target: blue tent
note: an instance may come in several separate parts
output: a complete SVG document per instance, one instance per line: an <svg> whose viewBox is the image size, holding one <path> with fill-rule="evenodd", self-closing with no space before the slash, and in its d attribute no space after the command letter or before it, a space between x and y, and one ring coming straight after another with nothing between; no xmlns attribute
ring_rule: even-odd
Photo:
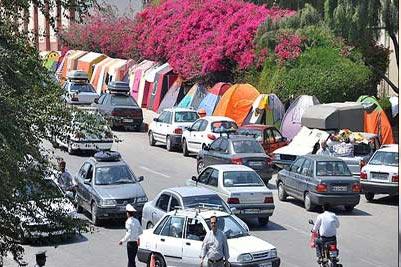
<svg viewBox="0 0 401 267"><path fill-rule="evenodd" d="M223 94L229 89L231 85L227 83L220 82L216 84L210 89L205 97L201 102L198 108L198 110L202 108L205 109L207 116L212 116L215 108L220 100Z"/></svg>
<svg viewBox="0 0 401 267"><path fill-rule="evenodd" d="M199 105L207 93L204 87L198 84L195 84L188 92L178 105L178 107L183 108L188 108L192 107L194 109L198 109Z"/></svg>

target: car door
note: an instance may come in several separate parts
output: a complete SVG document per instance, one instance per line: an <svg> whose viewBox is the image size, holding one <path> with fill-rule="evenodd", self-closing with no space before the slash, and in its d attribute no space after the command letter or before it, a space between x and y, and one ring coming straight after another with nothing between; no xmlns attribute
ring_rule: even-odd
<svg viewBox="0 0 401 267"><path fill-rule="evenodd" d="M183 245L183 262L186 266L197 267L199 266L199 257L201 250L203 241L205 237L207 232L205 228L200 219L196 218L188 218L186 223L186 227Z"/></svg>
<svg viewBox="0 0 401 267"><path fill-rule="evenodd" d="M298 184L298 190L299 197L303 197L304 196L304 192L308 191L308 188L311 183L312 183L314 166L313 167L314 162L313 161L309 159L305 159L305 160L302 166L301 171L299 175L299 179L297 180Z"/></svg>
<svg viewBox="0 0 401 267"><path fill-rule="evenodd" d="M299 176L303 163L305 159L303 158L298 158L290 167L288 174L285 181L285 188L288 193L294 197L298 198L299 197L298 188L298 182Z"/></svg>
<svg viewBox="0 0 401 267"><path fill-rule="evenodd" d="M274 139L273 145L272 143L271 146L272 151L273 151L277 149L286 145L287 143L281 133L275 128L271 128L271 131L273 135Z"/></svg>
<svg viewBox="0 0 401 267"><path fill-rule="evenodd" d="M153 133L154 139L160 142L164 142L165 140L165 122L167 115L168 112L167 111L163 111L159 116L157 119L158 120L154 122L155 127L153 127Z"/></svg>
<svg viewBox="0 0 401 267"><path fill-rule="evenodd" d="M85 204L84 194L85 188L84 180L87 174L90 164L86 162L87 163L84 163L78 172L75 178L75 182L77 183L77 199L84 208L86 209L87 207Z"/></svg>
<svg viewBox="0 0 401 267"><path fill-rule="evenodd" d="M201 150L204 143L205 144L209 144L215 139L214 135L210 134L209 131L208 127L209 123L207 120L202 120L202 123L199 128L198 134L198 138L199 142L197 144L197 151Z"/></svg>
<svg viewBox="0 0 401 267"><path fill-rule="evenodd" d="M98 100L98 103L96 104L95 105L100 113L103 114L105 114L105 105L103 104L104 100L105 102L106 94L103 94L103 96L102 94Z"/></svg>
<svg viewBox="0 0 401 267"><path fill-rule="evenodd" d="M187 137L187 147L189 151L193 152L197 152L201 149L199 149L201 146L201 141L197 138L201 136L199 136L199 129L202 124L204 120L202 119L198 120L191 126L191 127Z"/></svg>
<svg viewBox="0 0 401 267"><path fill-rule="evenodd" d="M170 211L172 211L176 209L180 208L180 206L181 206L179 201L177 197L173 195L171 195L171 197L168 209Z"/></svg>
<svg viewBox="0 0 401 267"><path fill-rule="evenodd" d="M174 129L171 128L173 128L172 124L173 116L173 112L169 111L167 111L167 114L165 119L164 120L164 127L161 129L163 130L164 142L166 142L167 135L170 135Z"/></svg>
<svg viewBox="0 0 401 267"><path fill-rule="evenodd" d="M227 138L223 138L221 144L220 142L219 153L216 155L215 160L216 158L215 164L231 164L230 144L229 140Z"/></svg>
<svg viewBox="0 0 401 267"><path fill-rule="evenodd" d="M156 243L156 249L162 253L167 266L187 266L183 264L182 258L183 254L183 239L184 231L185 217L181 216L171 216L167 222L164 226L158 237Z"/></svg>
<svg viewBox="0 0 401 267"><path fill-rule="evenodd" d="M162 194L161 194L156 202L155 207L156 208L152 211L151 218L152 224L155 225L165 214L167 212L171 196L168 194L164 193ZM148 226L143 226L146 227Z"/></svg>
<svg viewBox="0 0 401 267"><path fill-rule="evenodd" d="M84 180L84 184L83 197L85 201L85 203L89 206L87 206L89 211L90 209L91 202L94 198L98 204L99 198L95 193L94 187L95 183L94 172L94 168L93 164L89 163L89 167L85 177Z"/></svg>
<svg viewBox="0 0 401 267"><path fill-rule="evenodd" d="M223 140L223 137L221 137L217 139L210 144L209 150L204 151L204 155L203 159L205 164L205 166L214 165L212 164L217 164L217 159L219 155L220 145Z"/></svg>

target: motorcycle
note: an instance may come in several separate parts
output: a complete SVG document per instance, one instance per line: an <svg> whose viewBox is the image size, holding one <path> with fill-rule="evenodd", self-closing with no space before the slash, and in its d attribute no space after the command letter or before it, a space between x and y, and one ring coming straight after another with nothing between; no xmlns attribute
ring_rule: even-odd
<svg viewBox="0 0 401 267"><path fill-rule="evenodd" d="M339 251L337 247L336 241L329 241L324 243L321 247L322 251L321 250L322 259L319 263L321 267L342 267L343 265L338 263L339 261L338 257L339 253ZM315 245L315 240L316 238L320 238L320 236L318 232L312 232L312 229L311 231L311 248L315 248L316 244ZM314 224L313 220L309 219L309 224L314 225Z"/></svg>

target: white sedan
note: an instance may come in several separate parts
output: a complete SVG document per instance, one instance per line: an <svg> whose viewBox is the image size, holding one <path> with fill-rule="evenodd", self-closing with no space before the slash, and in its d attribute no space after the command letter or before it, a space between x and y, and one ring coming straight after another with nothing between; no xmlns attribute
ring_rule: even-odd
<svg viewBox="0 0 401 267"><path fill-rule="evenodd" d="M206 233L210 231L210 218L212 215L218 218L217 228L224 232L227 238L230 256L229 261L232 267L246 266L271 267L276 267L280 266L280 259L277 255L277 250L272 244L253 236L235 220L232 216L222 211L206 209L196 208L194 209L177 210L168 213L157 223L153 229L144 230L143 234L140 237L140 243L137 256L140 262L149 263L152 253L155 257L155 265L163 267L168 266L197 267L200 263L199 257L201 253L202 242L205 237ZM207 258L203 266L207 266Z"/></svg>
<svg viewBox="0 0 401 267"><path fill-rule="evenodd" d="M399 173L398 169L399 165L399 160L398 145L387 145L380 149L375 152L367 164L367 165L362 168L360 175L360 180L365 197L368 201L372 201L375 194L384 194L397 195L399 192Z"/></svg>
<svg viewBox="0 0 401 267"><path fill-rule="evenodd" d="M183 155L187 156L191 153L197 153L201 150L206 146L209 145L223 133L228 131L235 132L238 128L236 122L230 118L222 116L207 116L198 119L189 127L185 129L182 135L182 143Z"/></svg>

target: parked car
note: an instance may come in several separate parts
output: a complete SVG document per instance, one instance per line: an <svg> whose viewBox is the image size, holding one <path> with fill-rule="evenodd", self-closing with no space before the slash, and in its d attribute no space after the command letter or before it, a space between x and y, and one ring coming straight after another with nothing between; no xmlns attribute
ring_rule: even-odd
<svg viewBox="0 0 401 267"><path fill-rule="evenodd" d="M196 209L190 209L171 211L164 216L153 229L144 230L143 234L140 237L140 243L137 256L140 262L149 263L152 253L155 257L155 264L160 267L171 266L180 266L185 267L199 266L199 256L201 252L202 242L210 228L210 218L212 215L218 217L218 222L217 227L226 235L228 243L230 258L228 259L231 267L248 266L269 266L276 267L280 266L280 259L277 254L277 249L271 244L252 235L238 223L230 214L218 210L202 209L198 208Z"/></svg>
<svg viewBox="0 0 401 267"><path fill-rule="evenodd" d="M148 131L149 143L152 147L157 142L159 142L166 145L167 150L171 151L175 148L181 148L181 141L182 137L183 129L192 125L194 121L198 119L199 117L198 113L193 109L177 108L170 108L164 110L158 117L153 119L153 121L150 125Z"/></svg>
<svg viewBox="0 0 401 267"><path fill-rule="evenodd" d="M361 184L365 197L368 201L372 201L375 194L380 194L399 195L399 158L398 145L386 145L380 149L375 152L367 164L367 165L362 168L360 175L360 180Z"/></svg>
<svg viewBox="0 0 401 267"><path fill-rule="evenodd" d="M86 72L78 70L74 70L67 73L67 80L63 83L62 88L65 91L61 98L65 104L74 105L90 105L95 102L95 100L99 98L99 96L96 91L92 84L90 84L88 80L88 76Z"/></svg>
<svg viewBox="0 0 401 267"><path fill-rule="evenodd" d="M147 229L151 228L168 212L178 208L183 209L193 207L206 207L217 208L232 215L232 211L222 198L214 192L205 188L188 186L182 186L162 190L152 201L145 203L142 214L142 226ZM249 229L245 222L234 215L234 219L246 229Z"/></svg>
<svg viewBox="0 0 401 267"><path fill-rule="evenodd" d="M201 149L210 144L221 135L228 131L231 132L237 131L238 127L234 120L227 117L221 116L207 116L198 119L189 127L184 130L182 137L182 143L183 155L187 156L191 153L198 153Z"/></svg>
<svg viewBox="0 0 401 267"><path fill-rule="evenodd" d="M250 135L257 139L256 140L260 142L265 151L266 155L272 155L273 151L288 144L287 138L282 135L279 130L275 127L270 125L254 124L248 124L238 129L236 133L242 135Z"/></svg>
<svg viewBox="0 0 401 267"><path fill-rule="evenodd" d="M186 182L187 185L203 187L210 189L220 195L228 204L231 208L235 208L234 212L239 218L253 217L257 217L260 225L266 225L275 208L272 193L266 186L258 174L252 169L243 165L238 165L224 164L222 165L212 165L204 169L198 176L199 177L194 176Z"/></svg>
<svg viewBox="0 0 401 267"><path fill-rule="evenodd" d="M108 91L104 94L93 104L99 111L109 121L111 128L120 127L127 129L134 129L138 132L140 130L143 122L143 115L142 110L137 103L130 93L130 89L129 84L125 82L115 81L111 81L108 85Z"/></svg>
<svg viewBox="0 0 401 267"><path fill-rule="evenodd" d="M73 112L71 124L66 126L58 132L53 129L51 134L52 142L54 147L65 147L70 155L80 151L110 150L113 143L113 134L107 122L102 115L92 108Z"/></svg>
<svg viewBox="0 0 401 267"><path fill-rule="evenodd" d="M316 205L320 206L326 204L334 206L344 205L346 211L352 211L360 200L360 186L359 179L353 177L348 167L343 160L334 157L315 155L307 155L303 156L299 156L292 165L282 170L278 173L277 180L278 195L280 200L284 201L290 196L304 201L305 210L310 211L314 209Z"/></svg>
<svg viewBox="0 0 401 267"><path fill-rule="evenodd" d="M118 152L108 152L99 152L84 162L77 174L74 178L77 185L77 192L76 196L78 213L86 210L91 213L91 220L94 225L98 225L101 219L126 218L126 212L125 208L127 204L133 205L138 212L139 216L139 220L141 220L143 206L148 200L146 195L140 183L144 180L144 176L136 177L134 173L129 167L127 163L123 160Z"/></svg>
<svg viewBox="0 0 401 267"><path fill-rule="evenodd" d="M206 146L198 153L197 160L197 170L199 174L205 167L210 165L223 164L242 164L247 166L256 171L266 184L272 178L273 170L271 164L271 158L265 153L263 148L258 141L251 137L236 135L230 135L228 136L221 136L211 143L210 146Z"/></svg>

